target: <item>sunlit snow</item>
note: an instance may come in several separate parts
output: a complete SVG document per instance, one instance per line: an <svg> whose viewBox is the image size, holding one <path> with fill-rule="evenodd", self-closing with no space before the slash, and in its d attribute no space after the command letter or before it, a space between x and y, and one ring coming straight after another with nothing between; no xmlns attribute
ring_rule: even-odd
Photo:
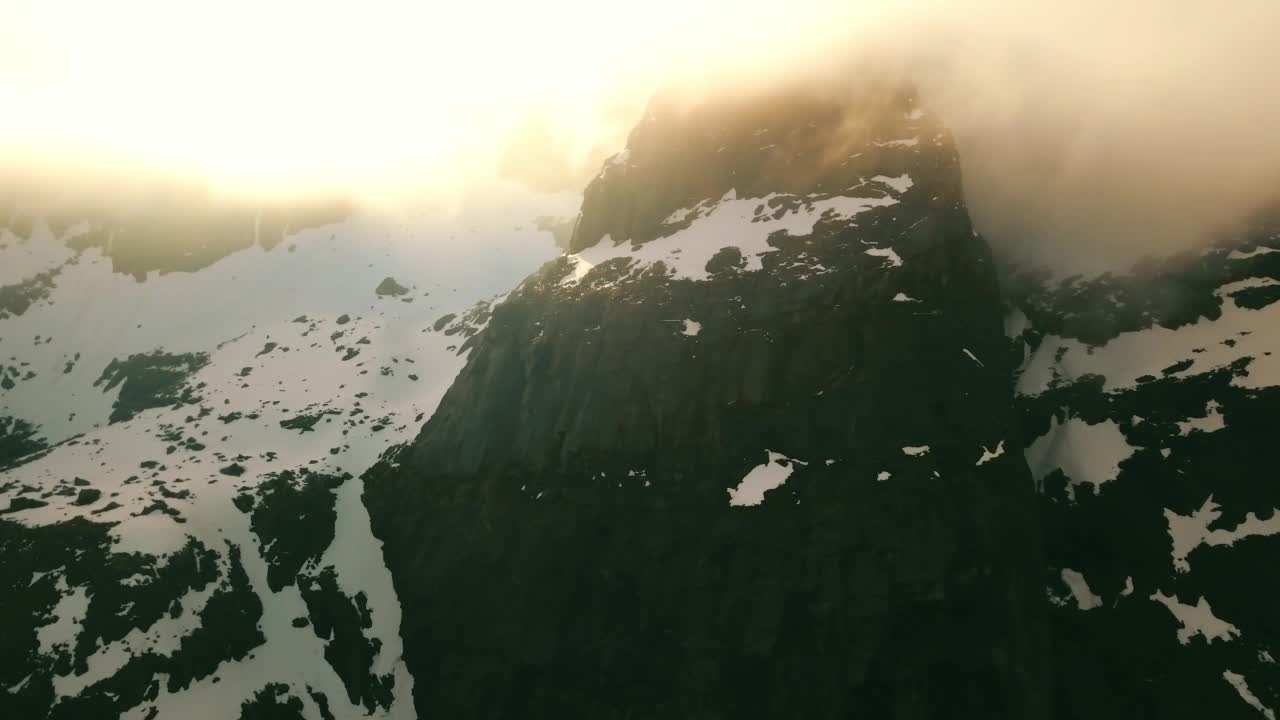
<svg viewBox="0 0 1280 720"><path fill-rule="evenodd" d="M1069 479L1068 493L1074 498L1074 486L1087 483L1098 489L1102 484L1115 479L1119 472L1119 465L1134 453L1116 422L1109 420L1091 424L1077 418L1071 418L1061 423L1054 417L1047 433L1035 440L1025 451L1025 458L1038 484L1055 469L1061 469Z"/></svg>
<svg viewBox="0 0 1280 720"><path fill-rule="evenodd" d="M794 236L809 235L822 217L849 218L873 208L891 206L899 201L893 197L842 197L802 198L774 195L758 198L739 198L733 189L716 202L673 213L669 221L683 220L691 214L698 215L688 227L640 245L606 236L593 246L569 257L574 264L574 271L564 281L567 285L582 280L592 268L612 259L627 258L635 269L663 262L672 278L705 281L709 276L705 266L714 255L726 246L738 247L746 261L748 271L761 270L761 256L777 249L767 242L771 233L782 232ZM776 201L799 202L799 206L787 210L777 217L770 204ZM910 180L886 178L901 186Z"/></svg>
<svg viewBox="0 0 1280 720"><path fill-rule="evenodd" d="M766 451L769 458L766 462L751 469L735 488L729 488L730 506L754 506L762 503L767 492L783 485L793 472L795 465L805 463L790 459L780 453Z"/></svg>
<svg viewBox="0 0 1280 720"><path fill-rule="evenodd" d="M1187 605L1180 602L1177 597L1165 595L1162 591L1157 591L1149 598L1164 605L1182 626L1177 632L1177 640L1185 646L1197 635L1202 636L1208 644L1218 640L1229 641L1240 635L1240 630L1233 625L1215 616L1206 598L1200 597L1195 605Z"/></svg>

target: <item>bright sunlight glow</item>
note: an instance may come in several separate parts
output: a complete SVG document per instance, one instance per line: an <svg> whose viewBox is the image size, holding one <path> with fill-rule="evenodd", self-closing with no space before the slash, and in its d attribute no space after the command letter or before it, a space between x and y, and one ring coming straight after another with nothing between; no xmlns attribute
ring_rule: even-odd
<svg viewBox="0 0 1280 720"><path fill-rule="evenodd" d="M41 164L102 163L194 174L216 185L254 192L285 188L350 191L456 183L467 174L489 172L507 140L535 126L564 153L582 159L617 147L653 88L677 75L693 76L731 62L733 50L752 46L761 62L775 49L770 38L796 37L786 26L804 23L843 3L810 2L807 13L756 0L608 2L589 0L410 2L335 0L185 0L9 0L0 13L0 159Z"/></svg>

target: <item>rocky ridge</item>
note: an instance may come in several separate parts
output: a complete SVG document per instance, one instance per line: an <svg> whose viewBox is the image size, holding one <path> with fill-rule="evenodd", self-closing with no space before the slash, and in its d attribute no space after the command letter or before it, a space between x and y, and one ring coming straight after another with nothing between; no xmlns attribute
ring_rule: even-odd
<svg viewBox="0 0 1280 720"><path fill-rule="evenodd" d="M776 97L747 112L714 108L670 122L652 113L588 188L568 255L547 264L498 304L459 376L414 443L391 454L365 476L365 501L405 611L401 627L419 714L450 716L698 716L1048 717L1048 663L1034 490L1016 445L1017 423L994 263L967 219L955 146L909 91L878 91L847 105ZM849 139L842 132L852 112L867 121ZM845 158L831 158L832 146L847 143Z"/></svg>

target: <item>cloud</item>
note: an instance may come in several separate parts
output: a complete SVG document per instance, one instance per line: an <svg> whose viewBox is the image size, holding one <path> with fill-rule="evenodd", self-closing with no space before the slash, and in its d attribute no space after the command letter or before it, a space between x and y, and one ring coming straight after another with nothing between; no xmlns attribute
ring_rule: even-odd
<svg viewBox="0 0 1280 720"><path fill-rule="evenodd" d="M958 138L972 214L979 227L1005 252L1068 270L1119 269L1146 255L1162 255L1192 248L1261 205L1280 200L1280 48L1271 39L1280 26L1280 5L1249 0L1212 5L1180 1L1111 3L1088 1L1069 4L968 3L966 10L916 34L911 49L914 71L928 100L944 117Z"/></svg>

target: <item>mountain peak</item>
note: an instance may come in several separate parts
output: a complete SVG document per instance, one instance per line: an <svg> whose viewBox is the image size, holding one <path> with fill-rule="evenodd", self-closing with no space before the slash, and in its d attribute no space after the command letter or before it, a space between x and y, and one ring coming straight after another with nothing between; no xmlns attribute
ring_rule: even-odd
<svg viewBox="0 0 1280 720"><path fill-rule="evenodd" d="M762 198L771 194L828 195L838 193L875 174L894 176L911 171L920 149L945 146L955 159L943 129L918 106L914 91L906 84L889 90L871 85L862 93L839 97L813 92L782 90L709 100L689 105L667 98L656 99L630 136L625 150L611 158L585 190L582 211L569 246L572 253L589 248L607 234L614 240L640 244L659 236L672 213L734 192L737 198Z"/></svg>

